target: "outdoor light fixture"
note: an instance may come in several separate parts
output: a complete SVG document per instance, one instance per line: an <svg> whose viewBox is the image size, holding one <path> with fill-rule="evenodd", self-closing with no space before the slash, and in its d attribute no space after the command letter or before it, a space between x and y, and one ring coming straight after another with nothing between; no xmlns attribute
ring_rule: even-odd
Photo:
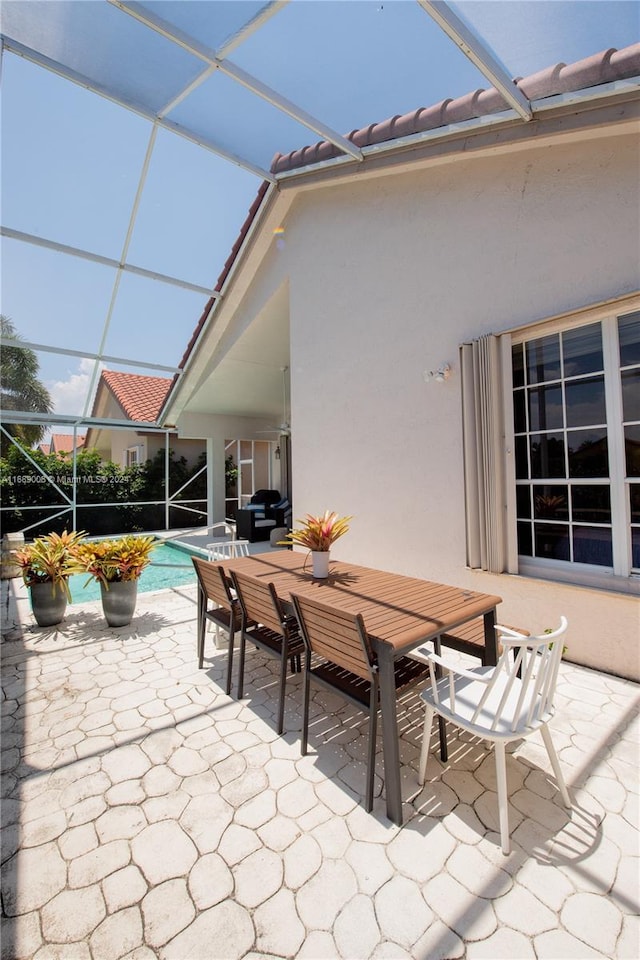
<svg viewBox="0 0 640 960"><path fill-rule="evenodd" d="M442 383L449 379L452 373L452 369L449 363L444 363L435 371L424 371L423 377L425 382L429 382L433 380L438 383Z"/></svg>
<svg viewBox="0 0 640 960"><path fill-rule="evenodd" d="M278 445L275 450L274 455L276 460L280 460L281 455L280 446Z"/></svg>

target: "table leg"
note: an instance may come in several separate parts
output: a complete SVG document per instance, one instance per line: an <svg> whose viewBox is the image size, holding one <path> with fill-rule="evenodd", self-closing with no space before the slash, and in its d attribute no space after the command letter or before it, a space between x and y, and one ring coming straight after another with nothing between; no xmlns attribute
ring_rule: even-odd
<svg viewBox="0 0 640 960"><path fill-rule="evenodd" d="M446 723L443 717L439 714L438 720L440 744L441 762L448 762L448 747L447 740ZM438 656L442 655L440 634L434 638L434 648L435 652ZM442 669L438 664L436 667L436 679L442 678Z"/></svg>
<svg viewBox="0 0 640 960"><path fill-rule="evenodd" d="M486 664L489 666L495 666L498 661L498 649L497 634L495 628L495 608L484 615L484 635Z"/></svg>
<svg viewBox="0 0 640 960"><path fill-rule="evenodd" d="M398 736L394 660L392 648L381 644L378 653L378 660L380 684L380 703L381 707L386 804L388 818L398 825L402 825L402 806L400 776L400 762Z"/></svg>

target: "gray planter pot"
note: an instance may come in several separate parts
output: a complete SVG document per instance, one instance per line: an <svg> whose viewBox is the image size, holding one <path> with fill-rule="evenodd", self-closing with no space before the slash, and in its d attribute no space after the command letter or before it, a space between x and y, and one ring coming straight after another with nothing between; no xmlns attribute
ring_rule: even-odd
<svg viewBox="0 0 640 960"><path fill-rule="evenodd" d="M108 589L101 583L102 608L108 625L114 627L127 625L131 622L135 609L137 597L138 580L120 582L113 582L109 584Z"/></svg>
<svg viewBox="0 0 640 960"><path fill-rule="evenodd" d="M29 589L33 614L38 625L44 627L57 625L63 620L67 605L67 596L64 587L48 582L33 584Z"/></svg>

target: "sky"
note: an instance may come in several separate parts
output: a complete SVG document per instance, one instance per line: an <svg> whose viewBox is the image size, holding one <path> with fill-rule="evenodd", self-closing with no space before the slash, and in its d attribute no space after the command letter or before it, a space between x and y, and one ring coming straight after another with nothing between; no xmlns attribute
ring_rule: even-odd
<svg viewBox="0 0 640 960"><path fill-rule="evenodd" d="M148 159L152 122L5 49L0 96L1 226L120 260L145 158L149 168L125 258L130 263L212 289L262 181L260 176L160 128ZM293 0L231 52L229 59L340 133L488 85L414 0ZM0 308L27 341L177 367L208 296L125 273L117 285L115 269L3 236L0 251ZM49 57L63 55L77 71L90 70L102 84L115 84L120 95L144 97L159 109L191 79L194 63L179 47L145 29L105 0L4 0L0 25L9 38L35 40ZM526 76L558 61L571 62L610 47L623 47L640 39L640 5L626 0L477 0L449 4L487 43L511 77ZM277 151L287 152L321 138L254 96L232 80L216 73L169 113L169 119L186 124L266 170ZM249 0L150 0L142 5L215 49L263 5ZM56 414L82 414L95 365L91 360L39 352L40 376L52 395ZM107 363L108 368L171 377L166 371Z"/></svg>

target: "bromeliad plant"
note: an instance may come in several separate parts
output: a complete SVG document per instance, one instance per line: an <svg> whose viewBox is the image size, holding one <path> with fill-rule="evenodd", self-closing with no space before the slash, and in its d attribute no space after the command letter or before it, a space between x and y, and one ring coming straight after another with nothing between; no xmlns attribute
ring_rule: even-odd
<svg viewBox="0 0 640 960"><path fill-rule="evenodd" d="M291 531L281 543L288 545L297 544L305 547L314 552L328 552L332 544L349 530L349 522L353 517L339 517L337 513L326 511L323 516L314 516L309 514L303 519L296 522L302 526Z"/></svg>
<svg viewBox="0 0 640 960"><path fill-rule="evenodd" d="M77 558L77 552L86 535L83 531L73 531L69 533L65 530L62 534L52 533L37 538L31 543L14 552L15 562L21 567L23 580L27 587L47 583L52 584L52 594L62 591L68 600L70 600L69 577L75 574L82 573L84 569Z"/></svg>
<svg viewBox="0 0 640 960"><path fill-rule="evenodd" d="M87 541L79 545L75 552L77 558L81 566L81 572L85 572L108 589L110 583L133 581L138 579L150 561L150 555L156 545L155 537L150 536L127 535L114 539L95 541Z"/></svg>

